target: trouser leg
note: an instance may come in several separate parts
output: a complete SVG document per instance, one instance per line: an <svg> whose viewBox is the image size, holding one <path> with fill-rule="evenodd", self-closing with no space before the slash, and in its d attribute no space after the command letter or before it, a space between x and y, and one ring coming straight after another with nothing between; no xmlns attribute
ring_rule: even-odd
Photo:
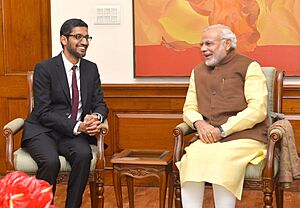
<svg viewBox="0 0 300 208"><path fill-rule="evenodd" d="M204 182L185 182L181 188L182 199L182 203L184 208L200 208L202 207L204 194L205 184Z"/></svg>
<svg viewBox="0 0 300 208"><path fill-rule="evenodd" d="M52 185L53 194L55 193L56 187L56 179L60 169L60 164L56 140L48 134L47 133L43 133L38 135L37 136L25 141L23 144L23 146L29 153L35 162L37 163L38 169L36 176L37 179L41 179L46 181L50 184Z"/></svg>
<svg viewBox="0 0 300 208"><path fill-rule="evenodd" d="M73 138L66 138L59 142L59 148L60 154L64 155L67 160L70 164L72 169L70 175L68 183L67 193L66 206L68 208L79 208L82 202L82 196L84 192L87 182L90 170L90 164L92 157L91 149L87 139L82 136L77 136Z"/></svg>
<svg viewBox="0 0 300 208"><path fill-rule="evenodd" d="M214 198L215 208L234 208L236 203L236 197L229 191L224 187L216 184L212 184L213 188Z"/></svg>

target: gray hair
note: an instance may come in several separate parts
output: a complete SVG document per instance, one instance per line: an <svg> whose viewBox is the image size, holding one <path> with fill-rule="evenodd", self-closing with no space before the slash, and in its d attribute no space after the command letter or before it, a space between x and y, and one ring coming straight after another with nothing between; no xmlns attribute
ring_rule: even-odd
<svg viewBox="0 0 300 208"><path fill-rule="evenodd" d="M235 34L231 31L230 27L226 26L222 24L217 24L209 26L205 29L204 28L204 32L208 31L208 30L220 28L221 30L220 34L220 38L221 40L224 39L230 39L232 42L231 48L236 48L237 44L237 39Z"/></svg>

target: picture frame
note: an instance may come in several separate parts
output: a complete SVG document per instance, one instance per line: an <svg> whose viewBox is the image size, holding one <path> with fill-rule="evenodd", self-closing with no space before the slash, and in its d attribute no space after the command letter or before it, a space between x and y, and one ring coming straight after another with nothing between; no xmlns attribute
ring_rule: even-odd
<svg viewBox="0 0 300 208"><path fill-rule="evenodd" d="M226 10L221 10L216 7L224 8L224 1L220 0L216 1L172 0L157 1L145 0L133 0L134 68L134 77L180 77L189 76L193 68L199 63L203 61L199 44L201 39L201 34L206 27L213 24L221 23L230 27L236 35L238 40L237 51L251 58L256 61L262 66L273 66L280 70L285 70L287 76L300 76L300 36L299 29L300 21L296 14L296 10L291 10L295 5L295 1L289 0L283 5L276 1L268 2L264 5L252 0L250 5L245 1L233 0L230 4L225 6ZM298 24L292 24L298 21ZM214 6L210 5L215 2Z"/></svg>

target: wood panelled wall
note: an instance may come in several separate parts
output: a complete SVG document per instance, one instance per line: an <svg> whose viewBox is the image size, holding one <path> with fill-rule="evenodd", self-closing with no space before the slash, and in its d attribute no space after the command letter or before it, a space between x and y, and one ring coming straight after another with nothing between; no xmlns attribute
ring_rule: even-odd
<svg viewBox="0 0 300 208"><path fill-rule="evenodd" d="M107 164L107 183L111 185L111 168L110 159L113 154L125 148L169 149L171 151L174 143L172 135L172 131L175 126L182 121L182 110L188 85L186 84L104 84L103 87L106 101L110 109L109 118L109 132L105 141L109 146L105 152ZM300 85L284 85L283 111L291 121L295 131L298 152L300 152ZM25 76L19 76L18 85L9 88L10 91L15 91L13 98L9 98L4 105L0 103L3 106L7 109L7 118L1 117L1 124L13 118L26 116L26 83ZM3 173L5 171L4 162L4 142L2 138L0 149L1 149L0 168ZM20 134L15 144L19 144ZM3 107L1 107L2 115L4 112Z"/></svg>
<svg viewBox="0 0 300 208"><path fill-rule="evenodd" d="M25 117L27 113L26 100L27 89L25 73L29 70L33 69L35 64L41 60L51 57L51 33L50 10L50 0L1 0L0 9L0 93L0 125L1 129L7 121L17 117ZM4 172L4 154L5 142L3 137L1 134L0 145L0 171Z"/></svg>
<svg viewBox="0 0 300 208"><path fill-rule="evenodd" d="M113 154L125 148L167 149L172 150L174 142L172 135L173 128L182 121L182 109L184 102L188 85L184 84L177 84L167 85L157 84L159 85L126 84L118 85L103 85L106 100L110 110L109 119L109 132L106 138L106 143L110 146L106 151L108 176L110 176L109 170L111 169L110 159ZM283 112L291 122L294 128L296 139L297 150L300 154L300 85L285 85L283 95ZM111 178L107 177L106 183L111 185Z"/></svg>
<svg viewBox="0 0 300 208"><path fill-rule="evenodd" d="M110 183L111 169L110 159L114 153L126 148L169 149L171 150L173 145L172 130L182 119L181 115L187 89L187 84L114 84L103 85L106 100L110 109L109 120L109 125L110 129L105 141L109 146L105 153L107 161L107 171L108 183ZM26 117L27 111L26 96L27 92L26 77L25 73L29 70L33 70L34 64L43 59L51 57L50 0L1 0L0 21L1 25L0 30L0 126L2 130L4 124L16 117ZM300 85L285 85L284 92L283 111L291 121L294 127L298 151L300 152ZM4 157L5 143L4 138L1 134L0 141L0 172L5 173L5 161ZM19 146L21 133L19 133L15 145Z"/></svg>

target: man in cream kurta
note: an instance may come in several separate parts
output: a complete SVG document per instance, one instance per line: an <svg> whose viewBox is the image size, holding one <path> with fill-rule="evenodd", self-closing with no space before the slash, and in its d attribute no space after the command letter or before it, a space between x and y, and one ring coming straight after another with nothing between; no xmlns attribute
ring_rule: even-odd
<svg viewBox="0 0 300 208"><path fill-rule="evenodd" d="M258 63L235 52L236 42L235 34L227 27L223 25L213 25L204 30L201 43L201 51L205 59L205 63L197 65L192 72L183 112L183 118L186 123L197 131L197 140L185 149L186 153L177 164L180 174L183 206L187 208L202 207L204 192L204 182L212 183L213 187L215 207L218 208L222 207L226 208L235 207L236 198L241 199L244 176L246 167L249 162L256 164L265 157L268 125L267 112L267 89L265 77Z"/></svg>

